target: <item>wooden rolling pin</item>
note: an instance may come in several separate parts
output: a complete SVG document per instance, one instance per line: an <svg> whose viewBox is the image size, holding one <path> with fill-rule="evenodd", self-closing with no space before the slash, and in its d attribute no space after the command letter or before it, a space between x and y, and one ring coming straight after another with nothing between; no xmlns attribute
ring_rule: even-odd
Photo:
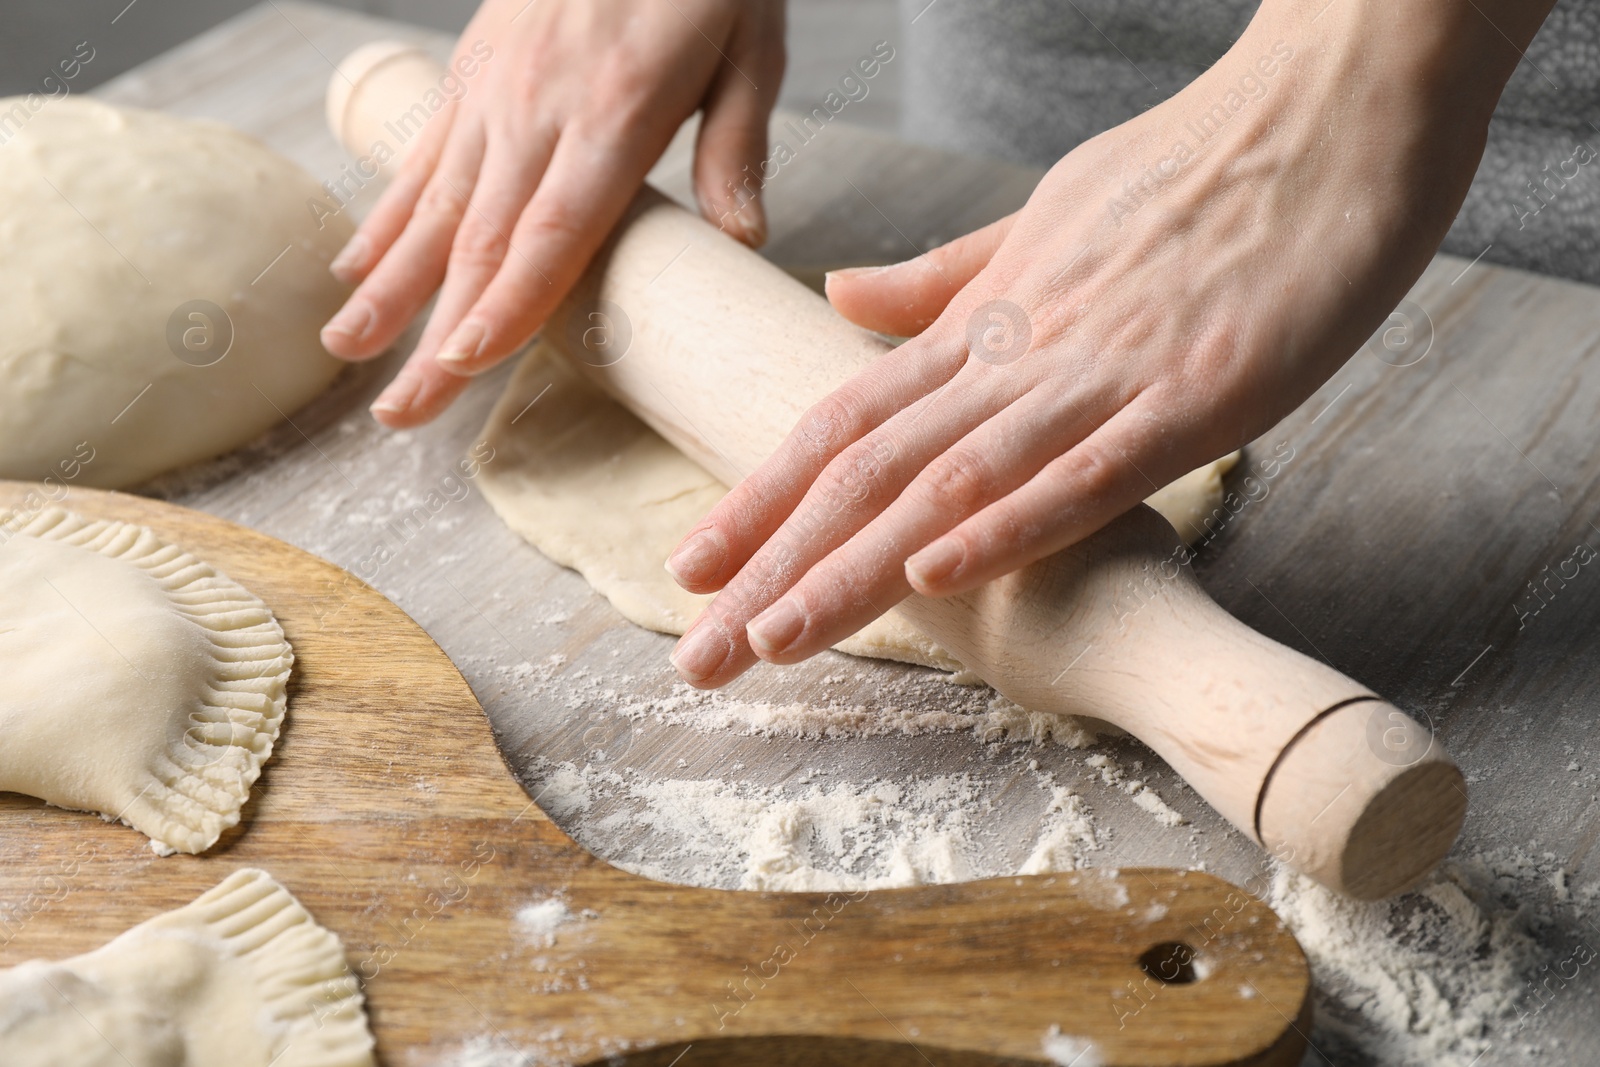
<svg viewBox="0 0 1600 1067"><path fill-rule="evenodd" d="M938 599L910 596L897 609L1004 695L1028 708L1105 719L1147 743L1240 830L1284 861L1350 896L1372 900L1402 890L1425 876L1447 853L1464 819L1467 801L1463 775L1427 729L1355 681L1248 628L1211 601L1185 566L1176 535L1159 516L1142 505L1079 545L964 595ZM809 406L890 349L889 343L839 318L826 301L747 248L646 186L544 334L605 389L673 444L730 485L772 453ZM433 59L408 46L382 42L351 53L329 85L328 112L331 129L358 159L401 153L393 135L400 115L416 114L445 71ZM600 350L584 351L585 339L602 341Z"/></svg>

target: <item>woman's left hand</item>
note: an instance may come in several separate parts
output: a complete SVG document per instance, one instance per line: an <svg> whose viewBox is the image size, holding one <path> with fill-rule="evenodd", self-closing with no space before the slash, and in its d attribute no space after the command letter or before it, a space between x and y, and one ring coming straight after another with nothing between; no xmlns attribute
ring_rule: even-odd
<svg viewBox="0 0 1600 1067"><path fill-rule="evenodd" d="M1290 0L1264 11L1222 61L1171 99L1076 149L1054 167L1019 213L904 265L832 276L828 296L844 315L874 330L914 337L813 407L775 454L731 492L676 550L667 567L688 590L721 593L681 640L672 659L683 678L700 687L722 686L760 659L791 664L832 646L914 592L936 597L964 591L1078 542L1174 478L1262 434L1322 384L1371 334L1428 263L1461 203L1479 159L1498 86L1466 48L1449 52L1461 83L1441 76L1437 58L1395 56L1393 48L1439 48L1361 9L1331 8L1311 39L1308 14ZM1462 32L1491 49L1490 37L1464 20Z"/></svg>

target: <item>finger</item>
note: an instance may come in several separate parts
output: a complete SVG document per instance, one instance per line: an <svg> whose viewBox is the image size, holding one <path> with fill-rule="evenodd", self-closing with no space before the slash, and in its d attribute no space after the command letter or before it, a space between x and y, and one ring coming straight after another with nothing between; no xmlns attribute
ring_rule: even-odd
<svg viewBox="0 0 1600 1067"><path fill-rule="evenodd" d="M778 663L796 663L852 635L912 592L903 561L975 514L1026 484L1030 478L1093 432L1095 425L1084 411L1101 407L1085 397L1073 402L1043 389L1027 393L983 422L930 461L888 508L812 567L784 596L747 624L747 635L753 651L762 659Z"/></svg>
<svg viewBox="0 0 1600 1067"><path fill-rule="evenodd" d="M452 243L445 279L432 313L410 359L431 372L436 371L458 377L435 361L441 344L471 308L503 264L516 219L535 190L553 144L554 135L537 140L527 155L521 146L508 150L491 146L486 155L483 176ZM415 389L409 375L401 375L376 400L370 410L384 425L418 425L434 418L462 390L442 388Z"/></svg>
<svg viewBox="0 0 1600 1067"><path fill-rule="evenodd" d="M945 596L963 592L1050 555L1080 541L1139 503L1169 477L1170 442L1160 441L1157 405L1146 392L1070 451L1049 464L1018 490L985 508L910 558L905 565L907 579L916 591L927 596Z"/></svg>
<svg viewBox="0 0 1600 1067"><path fill-rule="evenodd" d="M743 627L746 621L741 615L725 614L723 608L708 608L691 625L677 643L669 658L680 678L695 688L706 689L717 688L736 678L756 663L757 659L744 638Z"/></svg>
<svg viewBox="0 0 1600 1067"><path fill-rule="evenodd" d="M893 504L918 473L993 412L1010 404L1017 378L979 374L956 382L911 406L839 454L818 477L794 512L717 596L707 613L726 637L726 645L704 653L687 637L672 660L682 676L694 685L724 685L755 660L744 627L786 593L800 577ZM877 614L891 606L899 597L892 597L877 607Z"/></svg>
<svg viewBox="0 0 1600 1067"><path fill-rule="evenodd" d="M444 276L449 251L473 191L483 158L484 144L481 131L475 129L454 140L427 183L402 233L336 316L322 329L322 342L330 352L348 359L367 359L382 353L399 337L438 288Z"/></svg>
<svg viewBox="0 0 1600 1067"><path fill-rule="evenodd" d="M807 410L776 451L728 494L688 535L668 559L666 569L682 587L700 594L722 588L776 532L830 463L845 450L916 401L944 387L959 371L967 356L960 344L926 339L901 345Z"/></svg>
<svg viewBox="0 0 1600 1067"><path fill-rule="evenodd" d="M523 347L573 285L630 202L660 147L622 131L599 133L576 121L564 128L539 188L516 224L502 268L439 349L438 361L453 373L469 375L483 372Z"/></svg>
<svg viewBox="0 0 1600 1067"><path fill-rule="evenodd" d="M425 123L415 146L403 157L396 175L352 237L330 263L330 271L346 284L355 285L364 279L404 230L427 183L439 163L458 113L457 108L451 105Z"/></svg>
<svg viewBox="0 0 1600 1067"><path fill-rule="evenodd" d="M910 260L898 264L833 271L826 276L825 288L829 301L846 318L862 327L893 336L914 337L935 321L958 292L987 265L1008 234L1016 216L1013 214Z"/></svg>
<svg viewBox="0 0 1600 1067"><path fill-rule="evenodd" d="M693 166L693 181L702 216L751 247L759 247L766 240L767 226L761 192L763 164L766 156L768 119L782 74L782 55L758 64L757 36L745 18L740 23L741 30L730 44L729 60L720 66L705 99ZM747 67L761 71L761 89L741 72Z"/></svg>
<svg viewBox="0 0 1600 1067"><path fill-rule="evenodd" d="M440 366L431 354L418 352L413 354L371 407L370 411L378 422L391 429L408 429L431 421L471 384L471 379L450 373Z"/></svg>

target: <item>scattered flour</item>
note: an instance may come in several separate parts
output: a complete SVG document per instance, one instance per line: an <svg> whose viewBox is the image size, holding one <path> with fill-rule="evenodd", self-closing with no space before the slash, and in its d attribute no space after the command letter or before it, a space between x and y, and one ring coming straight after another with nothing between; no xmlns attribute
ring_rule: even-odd
<svg viewBox="0 0 1600 1067"><path fill-rule="evenodd" d="M1128 794L1136 805L1151 815L1163 825L1170 827L1185 825L1188 821L1182 814L1173 809L1152 789L1142 780L1128 777L1118 764L1107 754L1097 753L1086 758L1084 762L1098 771L1103 782Z"/></svg>
<svg viewBox="0 0 1600 1067"><path fill-rule="evenodd" d="M1116 842L1110 831L1098 829L1084 785L1105 786L1127 798L1165 834L1190 821L1152 788L1139 760L1119 760L1103 748L1055 760L1063 779L1033 763L997 796L981 775L902 772L877 782L822 780L800 767L780 786L744 780L741 762L722 764L705 777L673 779L629 766L611 741L587 762L534 761L527 769L537 802L583 842L622 868L656 879L752 890L844 891L958 881L1007 874L1042 874L1088 867ZM1511 850L1456 859L1423 887L1390 901L1367 905L1343 899L1285 868L1257 887L1297 935L1312 964L1316 981L1316 1050L1340 1065L1485 1067L1514 1043L1530 1041L1523 1022L1538 1010L1532 976L1550 961L1535 932L1552 917L1530 901L1551 901L1566 916L1581 916L1600 899L1600 884L1573 886L1554 855ZM964 732L990 744L1048 745L1069 751L1091 748L1105 732L1096 722L1032 714L981 687L949 686L947 699L898 691L888 682L879 701L861 705L828 698L832 676L791 702L753 702L670 684L654 697L630 678L601 680L580 670L553 673L543 665L515 681L534 684L594 721L621 724L606 737L665 726L696 734L820 740ZM1098 1052L1054 1029L1044 1039L1048 1058L1082 1067L1098 1063ZM1092 781L1068 777L1075 762Z"/></svg>
<svg viewBox="0 0 1600 1067"><path fill-rule="evenodd" d="M1054 1063L1063 1067L1101 1067L1102 1063L1096 1046L1093 1041L1063 1034L1058 1025L1052 1025L1043 1038L1042 1051Z"/></svg>
<svg viewBox="0 0 1600 1067"><path fill-rule="evenodd" d="M715 779L662 780L627 771L564 763L543 765L538 800L552 814L586 811L600 793L627 806L587 825L605 842L600 850L614 863L645 876L670 881L687 866L702 885L770 891L822 891L868 889L959 881L998 873L987 859L982 829L990 810L978 782L968 775L946 775L858 785L809 783L790 788L763 787L746 781ZM1049 798L1027 874L1084 867L1087 853L1100 847L1083 799L1039 776Z"/></svg>
<svg viewBox="0 0 1600 1067"><path fill-rule="evenodd" d="M517 1045L501 1030L477 1035L449 1050L441 1050L440 1056L426 1061L441 1067L569 1067L580 1059L589 1057L597 1050L569 1035L558 1025L529 1035L518 1031ZM600 1041L601 1059L588 1062L623 1062L631 1044L621 1041Z"/></svg>
<svg viewBox="0 0 1600 1067"><path fill-rule="evenodd" d="M1074 869L1081 866L1084 854L1099 847L1092 818L1081 797L1060 786L1055 786L1033 850L1019 868L1017 873L1028 875Z"/></svg>
<svg viewBox="0 0 1600 1067"><path fill-rule="evenodd" d="M836 891L948 882L1012 873L1041 874L1086 867L1105 845L1086 799L1046 771L1018 777L1038 793L1023 822L1035 834L1028 852L1018 852L1018 842L990 840L997 810L979 780L966 775L909 776L862 785L799 780L779 788L733 778L664 780L623 768L542 762L533 767L541 804L554 814L606 811L579 835L614 863L648 877L680 881L688 868L697 884L757 890ZM1565 886L1553 858L1512 851L1453 861L1424 886L1390 901L1368 904L1346 900L1286 868L1275 869L1265 896L1298 937L1312 964L1318 988L1316 1047L1338 1063L1467 1066L1489 1047L1518 1034L1531 992L1529 976L1543 961L1528 907L1531 887ZM1135 799L1148 788L1102 752L1084 758L1088 770ZM1079 1067L1098 1062L1066 1034L1049 1054ZM1600 896L1600 886L1569 891L1569 910ZM1104 906L1125 906L1109 892L1122 884L1112 880ZM1013 789L1007 807L1029 803Z"/></svg>
<svg viewBox="0 0 1600 1067"><path fill-rule="evenodd" d="M1091 746L1101 734L1118 731L1095 721L1028 710L992 692L964 695L962 700L934 706L911 701L884 704L740 701L717 691L701 691L680 683L666 696L645 699L608 691L615 712L631 719L689 727L702 732L735 732L748 735L783 736L811 739L970 732L986 742L1056 743L1074 749Z"/></svg>
<svg viewBox="0 0 1600 1067"><path fill-rule="evenodd" d="M528 1057L502 1040L491 1035L481 1035L471 1039L457 1049L443 1062L450 1067L527 1067Z"/></svg>
<svg viewBox="0 0 1600 1067"><path fill-rule="evenodd" d="M1287 869L1274 870L1265 897L1297 935L1312 963L1318 988L1316 1045L1329 1063L1391 1065L1501 1063L1529 1019L1593 994L1552 979L1584 944L1587 916L1600 900L1600 883L1574 885L1557 855L1510 846L1456 857L1424 886L1388 902L1363 904L1345 900ZM662 847L697 865L697 884L764 888L838 888L948 880L997 873L998 860L982 851L994 813L975 783L957 776L903 777L895 783L769 788L739 781L664 781L570 762L538 765L536 801L592 847L640 873L666 873ZM933 702L889 692L869 706L836 701L743 702L679 687L663 697L641 698L632 678L610 679L613 690L583 668L566 672L564 656L502 666L491 656L457 656L465 667L482 660L490 673L555 707L597 707L635 724L654 721L695 730L802 739L968 732L987 742L1028 742L1080 749L1092 745L1103 724L1030 713L990 693L971 672L950 676L952 699ZM1084 866L1093 855L1111 854L1083 797L1041 773L1034 844L1011 868L1033 874ZM421 501L419 493L347 495L340 490L308 505L347 540L316 546L329 559L367 554L388 524ZM341 421L329 450L347 470L372 455L404 484L427 487L439 476L437 455L405 431L357 441L355 421ZM157 479L141 490L158 496L195 496L304 443L300 431L285 424L226 457ZM538 1031L517 1030L518 1048L496 1031L440 1052L436 1062L453 1067L520 1067L561 1061L569 1047L560 1028L541 1025ZM1185 817L1102 752L1084 759L1105 784L1122 791L1164 828L1182 825ZM370 383L370 371L353 367L296 419L302 427L344 410ZM548 938L573 916L558 899L522 908L516 925L532 939ZM1058 1064L1093 1067L1099 1058L1088 1044L1053 1027L1042 1038L1042 1052ZM631 810L595 818L591 813L620 795ZM1588 1062L1593 1056L1568 1047L1545 1062ZM563 626L572 613L555 606L537 625ZM1578 776L1585 766L1569 748L1566 772ZM451 513L435 519L441 531L459 520ZM1588 789L1593 773L1572 781Z"/></svg>
<svg viewBox="0 0 1600 1067"><path fill-rule="evenodd" d="M1483 864L1449 862L1422 887L1385 902L1363 903L1345 899L1286 867L1275 870L1268 901L1296 935L1309 958L1319 995L1316 1041L1323 1055L1359 1055L1382 1065L1470 1065L1516 1028L1519 1004L1527 992L1527 977L1543 956L1520 907L1498 902Z"/></svg>
<svg viewBox="0 0 1600 1067"><path fill-rule="evenodd" d="M1134 803L1157 819L1163 825L1173 827L1186 824L1187 820L1182 814L1168 806L1155 791L1141 783L1132 796Z"/></svg>
<svg viewBox="0 0 1600 1067"><path fill-rule="evenodd" d="M526 940L543 947L554 946L558 929L576 919L559 896L551 898L525 906L516 912L515 921L519 932Z"/></svg>

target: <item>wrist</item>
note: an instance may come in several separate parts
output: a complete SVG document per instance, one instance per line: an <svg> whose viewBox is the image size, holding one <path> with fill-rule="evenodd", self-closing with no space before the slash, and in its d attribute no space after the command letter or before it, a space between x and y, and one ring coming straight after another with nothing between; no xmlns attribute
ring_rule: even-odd
<svg viewBox="0 0 1600 1067"><path fill-rule="evenodd" d="M1329 99L1334 92L1354 101L1366 100L1396 121L1409 117L1482 131L1486 127L1500 94L1555 0L1265 0L1233 51L1250 60L1274 47L1294 52L1294 80L1314 98Z"/></svg>

